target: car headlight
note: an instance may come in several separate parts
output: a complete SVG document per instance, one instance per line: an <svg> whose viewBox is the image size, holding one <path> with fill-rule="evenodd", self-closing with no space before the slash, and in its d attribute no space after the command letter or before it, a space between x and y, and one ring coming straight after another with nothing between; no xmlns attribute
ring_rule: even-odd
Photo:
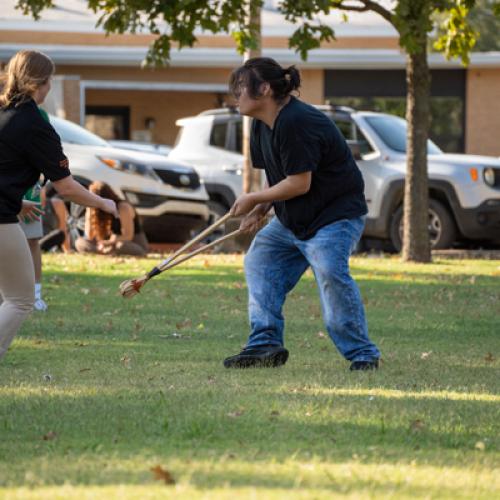
<svg viewBox="0 0 500 500"><path fill-rule="evenodd" d="M486 184L487 184L492 187L495 185L495 180L496 182L495 175L495 171L492 167L484 169L483 174L484 179Z"/></svg>
<svg viewBox="0 0 500 500"><path fill-rule="evenodd" d="M132 174L148 177L155 180L160 180L159 178L152 168L142 164L130 161L107 157L97 156L100 161L108 167L113 169Z"/></svg>

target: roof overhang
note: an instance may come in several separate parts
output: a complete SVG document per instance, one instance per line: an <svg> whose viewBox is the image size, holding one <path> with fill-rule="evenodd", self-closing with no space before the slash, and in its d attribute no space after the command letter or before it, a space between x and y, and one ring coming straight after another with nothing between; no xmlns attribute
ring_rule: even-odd
<svg viewBox="0 0 500 500"><path fill-rule="evenodd" d="M263 50L263 55L274 58L283 64L296 64L303 68L328 69L404 69L406 64L405 55L397 50L389 49L317 49L310 51L307 61L302 61L297 53L289 49L268 48ZM38 45L36 48L50 56L58 65L111 66L140 66L147 53L147 47L88 46L72 45ZM223 67L232 68L242 63L242 57L234 49L224 48L186 48L179 51L173 50L171 54L171 67ZM500 52L487 52L483 53L472 53L469 68L500 67ZM428 55L429 66L434 69L464 68L459 60L446 60L442 54L432 53ZM0 44L0 60L6 61L19 50L34 48L28 44Z"/></svg>

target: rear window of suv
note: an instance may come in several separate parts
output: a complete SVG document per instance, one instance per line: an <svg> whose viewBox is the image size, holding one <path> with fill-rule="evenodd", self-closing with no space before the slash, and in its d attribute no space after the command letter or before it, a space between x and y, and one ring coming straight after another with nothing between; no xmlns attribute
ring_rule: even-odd
<svg viewBox="0 0 500 500"><path fill-rule="evenodd" d="M406 153L407 129L407 125L406 121L397 117L387 116L381 115L383 116L365 116L365 119L368 123L387 146L394 151L402 153ZM428 140L427 144L428 154L442 154L441 150L432 141Z"/></svg>
<svg viewBox="0 0 500 500"><path fill-rule="evenodd" d="M220 148L226 148L226 140L228 124L220 122L218 123L214 123L212 129L210 137L210 145Z"/></svg>

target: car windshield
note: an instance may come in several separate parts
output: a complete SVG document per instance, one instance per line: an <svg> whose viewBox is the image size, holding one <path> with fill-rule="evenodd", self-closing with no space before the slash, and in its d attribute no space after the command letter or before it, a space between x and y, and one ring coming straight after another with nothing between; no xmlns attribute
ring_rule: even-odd
<svg viewBox="0 0 500 500"><path fill-rule="evenodd" d="M96 135L77 125L71 122L54 116L50 116L50 122L60 137L62 142L80 145L92 146L109 147L108 143Z"/></svg>
<svg viewBox="0 0 500 500"><path fill-rule="evenodd" d="M365 117L365 119L368 123L387 146L388 147L393 150L402 153L406 153L407 129L407 124L405 120L399 117L384 115L370 115ZM430 140L428 140L427 147L428 154L441 154L442 152L437 145Z"/></svg>

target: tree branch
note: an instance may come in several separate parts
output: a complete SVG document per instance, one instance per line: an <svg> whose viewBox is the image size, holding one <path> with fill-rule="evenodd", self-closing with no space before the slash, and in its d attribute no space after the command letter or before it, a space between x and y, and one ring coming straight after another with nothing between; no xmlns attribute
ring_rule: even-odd
<svg viewBox="0 0 500 500"><path fill-rule="evenodd" d="M366 8L373 11L377 13L392 24L393 20L393 15L390 11L379 4L371 0L358 0L360 1L364 4Z"/></svg>
<svg viewBox="0 0 500 500"><path fill-rule="evenodd" d="M345 11L358 12L363 12L372 11L380 15L392 24L393 16L391 12L375 2L370 0L355 0L363 4L363 6L351 6L343 4L342 0L338 3L333 3L332 7L341 10Z"/></svg>
<svg viewBox="0 0 500 500"><path fill-rule="evenodd" d="M367 7L345 6L341 4L337 5L336 4L334 8L335 8L339 10L349 11L360 12L366 12L370 10L368 7Z"/></svg>

